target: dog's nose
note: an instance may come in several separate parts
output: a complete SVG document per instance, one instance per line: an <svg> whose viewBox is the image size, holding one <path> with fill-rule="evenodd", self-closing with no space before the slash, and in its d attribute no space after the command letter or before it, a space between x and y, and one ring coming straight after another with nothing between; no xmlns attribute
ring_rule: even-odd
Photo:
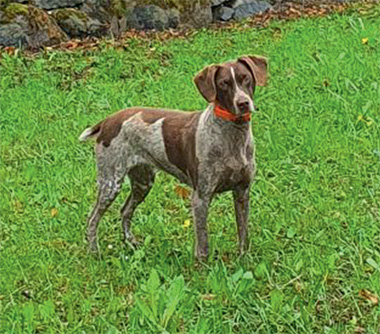
<svg viewBox="0 0 380 334"><path fill-rule="evenodd" d="M246 112L249 111L250 105L249 101L247 100L242 100L237 102L237 107L238 107L240 111Z"/></svg>

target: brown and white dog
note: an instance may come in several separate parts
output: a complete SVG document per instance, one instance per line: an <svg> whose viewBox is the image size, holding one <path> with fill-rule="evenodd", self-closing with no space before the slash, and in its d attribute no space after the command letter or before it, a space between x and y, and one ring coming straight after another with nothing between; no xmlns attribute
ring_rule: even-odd
<svg viewBox="0 0 380 334"><path fill-rule="evenodd" d="M82 141L92 137L97 139L96 147L98 195L96 204L88 220L88 240L91 251L97 251L97 225L102 216L119 193L125 176L129 177L131 184L131 192L121 211L122 219L123 235L126 242L136 243L131 230L131 220L136 207L145 199L153 184L156 172L162 170L172 175L193 188L192 204L196 238L195 256L201 259L208 256L208 240L207 221L208 209L214 195L226 191L233 191L240 253L245 251L247 244L247 230L249 210L249 193L255 170L253 138L251 130L250 117L254 109L253 96L256 85L261 86L265 85L267 80L267 62L265 58L256 56L244 56L233 62L209 66L196 75L194 81L199 91L210 104L204 112L185 112L136 107L120 111L108 117L96 125L85 130L80 137Z"/></svg>

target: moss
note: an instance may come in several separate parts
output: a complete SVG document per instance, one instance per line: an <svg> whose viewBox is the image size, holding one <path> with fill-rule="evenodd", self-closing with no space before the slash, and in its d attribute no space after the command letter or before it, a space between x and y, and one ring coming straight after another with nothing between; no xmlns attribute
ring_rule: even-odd
<svg viewBox="0 0 380 334"><path fill-rule="evenodd" d="M33 39L34 47L39 47L43 45L47 46L59 43L67 39L66 35L60 28L54 19L55 18L50 17L47 12L39 8L29 6L28 10L29 14L29 21L30 31L34 34Z"/></svg>
<svg viewBox="0 0 380 334"><path fill-rule="evenodd" d="M111 0L111 11L115 16L120 17L124 16L126 13L127 9L126 2L123 0Z"/></svg>
<svg viewBox="0 0 380 334"><path fill-rule="evenodd" d="M5 8L5 12L9 15L13 15L15 16L20 15L24 15L22 16L28 15L28 6L26 5L21 4L17 3L11 3Z"/></svg>
<svg viewBox="0 0 380 334"><path fill-rule="evenodd" d="M65 8L67 9L58 9L52 12L52 15L57 22L61 22L74 16L80 20L86 22L87 22L88 18L88 17L85 13L78 10L73 9L69 8Z"/></svg>
<svg viewBox="0 0 380 334"><path fill-rule="evenodd" d="M211 0L142 0L139 3L146 5L151 4L159 6L165 9L174 8L178 10L182 13L186 11L191 10L198 4L202 6L206 6L211 4Z"/></svg>
<svg viewBox="0 0 380 334"><path fill-rule="evenodd" d="M9 4L10 0L0 0L0 8L4 8L5 7Z"/></svg>
<svg viewBox="0 0 380 334"><path fill-rule="evenodd" d="M6 7L2 10L1 21L3 23L8 23L12 21L16 16L28 16L28 6L17 3L11 3Z"/></svg>

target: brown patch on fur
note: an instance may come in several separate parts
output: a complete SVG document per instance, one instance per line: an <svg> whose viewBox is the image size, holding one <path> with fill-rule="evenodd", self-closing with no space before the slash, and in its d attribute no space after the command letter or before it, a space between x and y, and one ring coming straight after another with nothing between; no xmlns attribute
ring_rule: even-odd
<svg viewBox="0 0 380 334"><path fill-rule="evenodd" d="M245 56L238 59L238 62L240 62L246 65L250 70L255 79L257 85L260 86L264 86L267 84L268 68L267 59L263 57L259 56Z"/></svg>
<svg viewBox="0 0 380 334"><path fill-rule="evenodd" d="M216 96L216 92L215 77L218 70L220 66L218 65L212 65L205 68L195 76L194 81L194 82L202 96L210 103L215 101Z"/></svg>
<svg viewBox="0 0 380 334"><path fill-rule="evenodd" d="M168 160L188 176L194 187L197 182L197 174L198 162L196 158L195 143L195 139L199 118L201 113L178 113L165 118L163 122L163 134L165 147Z"/></svg>
<svg viewBox="0 0 380 334"><path fill-rule="evenodd" d="M189 115L193 115L197 113L189 113L171 110L138 107L134 107L120 111L108 117L104 120L94 126L93 129L94 133L101 131L97 137L97 144L101 143L105 146L108 147L113 139L118 136L121 130L123 123L131 117L138 113L141 113L141 117L144 122L151 124L162 118L169 119L178 119L183 118L187 119Z"/></svg>

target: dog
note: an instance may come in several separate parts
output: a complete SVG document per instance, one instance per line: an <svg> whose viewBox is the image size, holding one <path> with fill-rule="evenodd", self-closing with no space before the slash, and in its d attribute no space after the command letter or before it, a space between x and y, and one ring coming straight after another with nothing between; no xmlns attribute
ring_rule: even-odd
<svg viewBox="0 0 380 334"><path fill-rule="evenodd" d="M267 82L267 59L260 56L244 56L234 61L206 67L194 77L194 82L200 93L210 105L202 112L191 112L135 107L120 111L84 131L78 138L82 141L96 137L95 156L96 154L98 193L96 203L88 219L87 235L90 251L98 252L97 225L103 215L120 192L125 177L130 178L131 192L121 210L123 234L124 242L135 244L136 240L131 231L131 222L133 214L138 205L145 199L153 185L156 172L160 170L169 173L184 183L192 187L192 207L195 230L195 257L200 260L205 260L208 255L208 238L207 219L209 206L215 194L227 191L233 191L240 255L247 249L250 186L256 173L254 144L250 121L254 108L253 97L256 86L265 86Z"/></svg>

